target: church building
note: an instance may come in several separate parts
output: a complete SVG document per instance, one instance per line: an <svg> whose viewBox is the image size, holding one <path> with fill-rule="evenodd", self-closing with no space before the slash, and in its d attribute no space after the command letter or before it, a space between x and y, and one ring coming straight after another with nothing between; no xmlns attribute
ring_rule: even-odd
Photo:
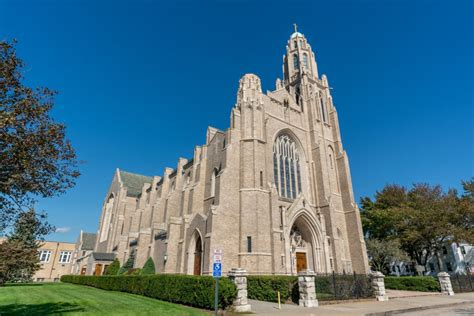
<svg viewBox="0 0 474 316"><path fill-rule="evenodd" d="M311 269L319 273L368 272L368 262L359 211L354 199L348 158L342 144L337 113L331 95L327 77L319 74L314 53L305 36L295 30L288 40L283 58L283 79L277 79L275 90L263 93L260 78L254 74L246 74L239 81L236 103L230 110L230 127L224 131L208 126L205 143L194 148L194 155L190 159L180 158L175 168L166 168L161 176L144 176L117 169L103 205L94 252L112 254L123 263L131 257L134 261L134 267L141 268L149 256L153 258L157 273L174 273L204 275L212 274L213 249L222 249L222 266L223 272L239 267L247 270L249 274L274 274L293 275L303 269Z"/></svg>

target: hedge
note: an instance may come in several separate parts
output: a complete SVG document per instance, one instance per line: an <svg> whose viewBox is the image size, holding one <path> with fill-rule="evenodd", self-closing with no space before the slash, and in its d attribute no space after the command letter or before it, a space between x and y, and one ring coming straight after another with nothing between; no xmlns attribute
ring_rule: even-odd
<svg viewBox="0 0 474 316"><path fill-rule="evenodd" d="M247 281L248 298L264 301L274 302L278 302L278 290L280 293L281 302L285 302L290 300L297 303L299 299L299 295L298 278L295 276L248 276Z"/></svg>
<svg viewBox="0 0 474 316"><path fill-rule="evenodd" d="M416 291L429 292L440 292L440 286L438 281L436 278L428 276L411 276L403 277L385 276L385 288L389 289L400 290Z"/></svg>
<svg viewBox="0 0 474 316"><path fill-rule="evenodd" d="M88 276L66 275L61 277L61 281L64 282L90 286L106 290L121 291L150 297L169 302L176 303L207 309L214 309L214 295L215 282L213 278L209 276L193 276L183 275L161 274L162 275L144 276ZM219 281L219 308L224 309L232 304L236 297L237 291L233 282L226 278L221 278Z"/></svg>

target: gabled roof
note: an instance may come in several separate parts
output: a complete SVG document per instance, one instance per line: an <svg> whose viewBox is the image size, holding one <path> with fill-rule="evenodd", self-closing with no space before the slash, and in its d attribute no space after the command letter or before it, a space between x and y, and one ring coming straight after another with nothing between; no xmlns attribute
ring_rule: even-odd
<svg viewBox="0 0 474 316"><path fill-rule="evenodd" d="M94 248L95 243L96 239L96 234L83 232L82 235L82 250L93 250Z"/></svg>
<svg viewBox="0 0 474 316"><path fill-rule="evenodd" d="M115 258L115 254L113 253L107 253L97 252L93 252L92 255L95 260L102 261L113 261Z"/></svg>
<svg viewBox="0 0 474 316"><path fill-rule="evenodd" d="M126 188L127 190L127 196L136 197L137 197L141 194L142 190L144 184L147 183L151 184L154 178L146 176L132 173L121 170L119 170L120 178L123 184Z"/></svg>

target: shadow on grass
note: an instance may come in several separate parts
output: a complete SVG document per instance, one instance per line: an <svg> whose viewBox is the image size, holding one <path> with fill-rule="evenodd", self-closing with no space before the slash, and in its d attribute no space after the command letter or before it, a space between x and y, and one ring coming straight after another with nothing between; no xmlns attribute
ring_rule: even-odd
<svg viewBox="0 0 474 316"><path fill-rule="evenodd" d="M32 304L13 304L0 306L0 315L44 315L59 314L71 312L83 312L85 309L76 304L67 303L61 302L56 303Z"/></svg>

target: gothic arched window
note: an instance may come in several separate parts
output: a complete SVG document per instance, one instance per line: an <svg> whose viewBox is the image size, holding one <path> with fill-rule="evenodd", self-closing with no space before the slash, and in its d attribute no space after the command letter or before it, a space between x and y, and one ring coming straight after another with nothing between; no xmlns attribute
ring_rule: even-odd
<svg viewBox="0 0 474 316"><path fill-rule="evenodd" d="M321 108L321 112L322 118L324 122L327 122L327 116L326 107L324 102L322 93L320 91L319 93L319 99Z"/></svg>
<svg viewBox="0 0 474 316"><path fill-rule="evenodd" d="M294 69L297 70L298 70L299 66L298 58L297 54L294 54L293 57L293 61Z"/></svg>
<svg viewBox="0 0 474 316"><path fill-rule="evenodd" d="M303 59L302 63L303 61L303 66L307 69L309 69L308 62L308 56L305 52L303 55Z"/></svg>
<svg viewBox="0 0 474 316"><path fill-rule="evenodd" d="M211 177L211 192L210 196L213 197L215 196L216 186L216 177L218 172L217 169L214 169L214 170Z"/></svg>
<svg viewBox="0 0 474 316"><path fill-rule="evenodd" d="M281 135L276 140L273 146L274 179L278 191L280 196L291 199L295 199L297 195L301 192L301 177L299 156L296 143L288 135Z"/></svg>
<svg viewBox="0 0 474 316"><path fill-rule="evenodd" d="M110 225L112 221L112 212L114 201L114 197L112 194L107 201L104 207L105 211L104 210L104 215L102 221L102 227L100 235L99 242L103 242L103 241L107 240L109 232Z"/></svg>

